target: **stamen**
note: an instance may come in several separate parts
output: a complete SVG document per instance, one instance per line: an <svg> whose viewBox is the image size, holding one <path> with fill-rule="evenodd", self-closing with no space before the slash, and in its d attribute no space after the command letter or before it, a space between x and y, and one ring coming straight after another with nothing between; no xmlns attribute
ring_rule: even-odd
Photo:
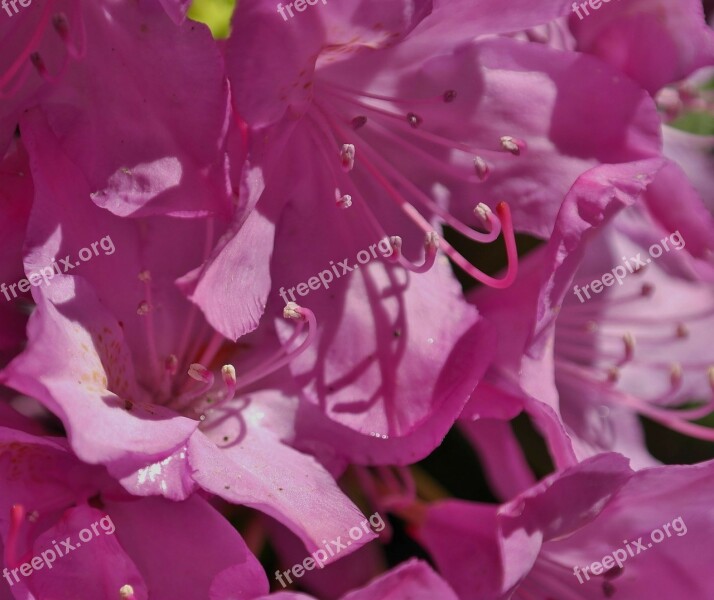
<svg viewBox="0 0 714 600"><path fill-rule="evenodd" d="M47 75L47 70L44 61L41 56L38 52L34 52L30 55L30 59L32 64L41 76L46 77Z"/></svg>
<svg viewBox="0 0 714 600"><path fill-rule="evenodd" d="M342 168L346 173L354 169L355 156L355 146L351 144L343 144L343 145L340 151L340 157Z"/></svg>
<svg viewBox="0 0 714 600"><path fill-rule="evenodd" d="M438 234L432 231L426 234L425 243L425 258L422 265L415 265L401 254L402 242L401 237L397 236L390 237L390 244L392 248L392 252L388 258L391 262L396 262L409 271L416 273L422 273L431 269L434 265L440 241Z"/></svg>
<svg viewBox="0 0 714 600"><path fill-rule="evenodd" d="M682 367L680 363L673 363L670 368L670 377L671 387L673 392L680 388L682 383L683 373Z"/></svg>
<svg viewBox="0 0 714 600"><path fill-rule="evenodd" d="M485 181L489 177L491 170L490 166L486 162L481 156L476 156L474 159L474 169L476 174L481 181Z"/></svg>
<svg viewBox="0 0 714 600"><path fill-rule="evenodd" d="M354 118L353 118L351 122L352 126L354 130L357 130L364 126L367 122L367 117L363 116L358 116Z"/></svg>
<svg viewBox="0 0 714 600"><path fill-rule="evenodd" d="M313 342L317 333L317 325L315 317L312 311L293 302L289 302L283 309L283 318L297 321L300 332L306 323L309 331L301 344L296 349L290 349L288 345L281 347L280 351L270 358L266 362L247 373L237 380L235 385L239 389L243 389L270 374L275 372L302 354ZM292 336L291 341L296 337Z"/></svg>
<svg viewBox="0 0 714 600"><path fill-rule="evenodd" d="M626 332L622 338L625 348L625 353L623 358L618 362L618 366L622 367L621 366L629 362L633 359L635 348L635 338L630 332Z"/></svg>
<svg viewBox="0 0 714 600"><path fill-rule="evenodd" d="M134 590L132 586L127 583L120 588L119 592L119 596L120 600L137 600L134 594Z"/></svg>
<svg viewBox="0 0 714 600"><path fill-rule="evenodd" d="M147 301L143 301L139 303L139 304L136 311L137 315L142 316L149 314L151 309L149 304Z"/></svg>
<svg viewBox="0 0 714 600"><path fill-rule="evenodd" d="M494 218L494 216L489 206L483 203L479 203L474 209L474 213L482 222L487 231L492 232L496 226L501 224Z"/></svg>
<svg viewBox="0 0 714 600"><path fill-rule="evenodd" d="M214 379L212 373L204 366L199 363L192 363L189 368L188 373L189 376L196 381L203 383L208 383L212 384Z"/></svg>
<svg viewBox="0 0 714 600"><path fill-rule="evenodd" d="M411 127L415 129L419 127L423 123L423 119L415 113L411 112L407 114L407 120Z"/></svg>
<svg viewBox="0 0 714 600"><path fill-rule="evenodd" d="M526 145L524 141L515 138L511 136L501 136L500 141L502 148L513 155L518 156L526 149Z"/></svg>
<svg viewBox="0 0 714 600"><path fill-rule="evenodd" d="M63 41L67 43L69 36L69 26L68 22L67 17L64 13L59 13L54 15L52 19L52 23L55 30Z"/></svg>
<svg viewBox="0 0 714 600"><path fill-rule="evenodd" d="M336 201L337 206L342 209L346 209L352 206L352 195L346 194L338 197ZM337 191L337 195L339 195L339 191Z"/></svg>
<svg viewBox="0 0 714 600"><path fill-rule="evenodd" d="M234 366L229 364L227 364L222 367L221 371L224 383L230 387L235 387L236 381L236 372Z"/></svg>
<svg viewBox="0 0 714 600"><path fill-rule="evenodd" d="M18 53L16 59L4 73L0 77L0 89L13 80L18 72L26 65L26 61L30 56L38 45L42 37L49 22L55 0L49 0L44 4L42 13L32 36L22 51Z"/></svg>

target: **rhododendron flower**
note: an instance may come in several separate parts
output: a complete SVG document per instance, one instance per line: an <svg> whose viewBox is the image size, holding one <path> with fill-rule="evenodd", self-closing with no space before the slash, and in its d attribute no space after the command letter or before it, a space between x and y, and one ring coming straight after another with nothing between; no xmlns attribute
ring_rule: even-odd
<svg viewBox="0 0 714 600"><path fill-rule="evenodd" d="M225 599L219 589L228 588L244 597L254 597L268 590L265 575L239 535L205 499L195 495L179 503L159 498L134 498L121 489L107 474L105 469L81 464L61 439L35 436L0 427L0 531L3 549L4 578L10 585L13 598L23 598L67 600L82 597L140 600L176 597ZM30 575L22 565L31 563ZM187 544L184 536L191 536L192 542Z"/></svg>
<svg viewBox="0 0 714 600"><path fill-rule="evenodd" d="M528 600L535 597L620 598L674 597L684 592L694 598L708 598L714 589L707 574L709 567L704 549L714 526L708 506L713 488L709 482L714 464L710 462L695 466L672 466L653 468L633 473L626 466L626 461L616 455L601 455L550 477L499 506L448 500L423 506L417 511L416 534L433 558L440 572L462 598L510 598ZM681 578L671 576L676 571L693 575Z"/></svg>
<svg viewBox="0 0 714 600"><path fill-rule="evenodd" d="M88 184L77 167L67 159L38 112L33 112L23 121L24 139L31 157L36 194L28 232L27 270L35 270L76 249L80 239L84 244L96 230L110 236L117 249L112 255L80 264L75 273L58 274L49 285L32 289L37 306L28 324L29 347L4 371L4 383L42 402L63 421L74 450L83 461L105 464L130 492L140 495L158 494L182 500L199 486L228 500L260 508L292 529L310 547L319 546L321 538L347 529L362 516L338 488L330 476L315 460L284 445L280 438L289 436L294 412L285 396L292 391L290 379L262 388L255 385L301 351L314 333L313 314L298 307L288 315L296 323L293 342L283 348L267 339L248 352L253 343L223 345L224 337L213 333L198 311L176 288L174 280L205 258L205 247L210 248L211 228L222 224L193 219L123 219L90 204ZM86 199L81 219L76 217L77 197ZM190 246L176 247L181 238L195 241Z"/></svg>
<svg viewBox="0 0 714 600"><path fill-rule="evenodd" d="M457 600L545 600L714 596L708 565L714 459L714 168L714 32L705 20L710 0L589 0L292 0L0 0L0 600Z"/></svg>
<svg viewBox="0 0 714 600"><path fill-rule="evenodd" d="M152 213L188 214L229 213L231 193L228 183L230 126L228 91L222 59L205 26L186 23L177 28L155 0L138 3L63 0L46 2L0 23L3 47L8 49L1 59L11 63L7 68L0 64L0 93L7 98L0 103L0 152L6 145L24 110L37 104L43 107L53 131L61 139L68 154L86 176L99 204L119 214Z"/></svg>
<svg viewBox="0 0 714 600"><path fill-rule="evenodd" d="M541 426L557 440L562 429L546 424L557 413L574 439L579 457L610 449L629 455L638 465L649 464L636 415L641 414L686 434L714 440L710 429L688 422L711 413L714 390L714 357L707 337L714 323L713 250L714 222L676 164L654 161L623 168L599 168L584 175L567 196L547 248L523 264L522 281L497 297L487 291L478 291L473 298L489 318L508 330L518 322L519 335L502 339L498 358L484 387L476 392L465 417L488 416L494 393L513 408L508 418L524 407L541 420ZM675 408L692 400L701 402L701 406L684 410ZM569 461L567 448L555 453L566 465ZM679 209L672 210L670 199L677 193Z"/></svg>
<svg viewBox="0 0 714 600"><path fill-rule="evenodd" d="M463 405L463 392L475 384L488 361L489 344L480 325L477 338L466 326L477 321L458 303L445 264L436 261L438 248L477 280L499 288L509 286L517 271L510 205L519 228L548 234L561 197L581 170L603 162L617 162L656 154L660 145L657 114L645 93L592 60L506 40L486 39L488 35L550 19L563 12L563 3L553 1L540 10L499 16L494 12L476 30L460 30L459 19L473 19L478 10L463 2L451 7L409 2L388 3L365 21L361 2L325 6L301 15L299 29L284 21L269 2L239 4L225 53L236 109L246 121L251 145L243 185L257 195L256 211L276 243L270 262L270 283L294 295L299 283L382 239L390 238L390 258L363 267L328 292L312 293L303 303L315 312L320 328L314 345L290 365L312 407L301 413L300 430L305 446L330 445L347 434L351 442L339 450L354 462L413 462L433 448ZM239 232L214 258L188 291L217 329L232 338L247 328L248 316L241 310L225 316L221 281L253 237ZM475 242L492 242L503 232L510 267L500 280L481 273L436 232L445 223ZM577 128L586 124L577 118L584 88L617 96L618 100L592 113L602 135L596 139ZM446 349L470 345L480 350L468 364ZM246 296L248 306L278 301L261 288L257 297ZM440 421L428 439L411 434L419 423L432 430L436 413ZM354 333L366 327L378 333L376 341ZM433 388L434 381L450 381L448 394ZM420 318L438 304L442 317ZM578 73L578 91L570 85L570 74ZM389 371L404 375L392 384ZM269 268L267 262L250 266L256 270Z"/></svg>

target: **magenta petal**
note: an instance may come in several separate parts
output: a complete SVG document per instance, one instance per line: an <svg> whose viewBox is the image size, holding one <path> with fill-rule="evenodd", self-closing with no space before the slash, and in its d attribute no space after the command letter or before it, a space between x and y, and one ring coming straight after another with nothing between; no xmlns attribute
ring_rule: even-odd
<svg viewBox="0 0 714 600"><path fill-rule="evenodd" d="M632 0L628 2L614 2L578 20L574 14L568 21L578 43L578 50L596 55L617 67L653 94L666 85L684 79L698 68L714 64L714 33L705 22L701 2L697 0Z"/></svg>

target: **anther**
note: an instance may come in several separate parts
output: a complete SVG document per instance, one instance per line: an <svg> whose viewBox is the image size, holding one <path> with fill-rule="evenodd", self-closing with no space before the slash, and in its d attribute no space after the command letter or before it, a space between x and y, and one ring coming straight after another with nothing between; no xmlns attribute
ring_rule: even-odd
<svg viewBox="0 0 714 600"><path fill-rule="evenodd" d="M358 116L354 118L353 118L351 122L351 124L354 130L357 130L364 126L367 122L367 117L363 116Z"/></svg>
<svg viewBox="0 0 714 600"><path fill-rule="evenodd" d="M491 170L490 166L486 162L481 156L476 156L474 159L474 169L477 176L481 181L485 181L489 177Z"/></svg>
<svg viewBox="0 0 714 600"><path fill-rule="evenodd" d="M422 123L423 119L416 114L411 112L407 114L407 120L411 127L415 129L419 127Z"/></svg>
<svg viewBox="0 0 714 600"><path fill-rule="evenodd" d="M681 339L683 338L687 338L689 335L689 331L688 327L684 324L680 322L677 326L676 333L677 337Z"/></svg>
<svg viewBox="0 0 714 600"><path fill-rule="evenodd" d="M670 380L672 388L678 388L681 384L683 375L683 371L682 367L680 363L673 363L670 367Z"/></svg>
<svg viewBox="0 0 714 600"><path fill-rule="evenodd" d="M710 387L713 393L714 393L714 365L710 366L707 370L707 374Z"/></svg>
<svg viewBox="0 0 714 600"><path fill-rule="evenodd" d="M474 213L482 222L485 227L490 231L493 225L493 215L491 209L487 205L483 203L479 203L474 209Z"/></svg>
<svg viewBox="0 0 714 600"><path fill-rule="evenodd" d="M619 368L615 367L610 367L607 372L608 381L613 384L618 382L620 378L620 372Z"/></svg>
<svg viewBox="0 0 714 600"><path fill-rule="evenodd" d="M151 274L149 270L142 270L138 275L138 279L143 282L147 282L151 281Z"/></svg>
<svg viewBox="0 0 714 600"><path fill-rule="evenodd" d="M390 236L389 241L392 251L390 255L390 259L394 261L398 260L401 255L402 242L402 238L399 236Z"/></svg>
<svg viewBox="0 0 714 600"><path fill-rule="evenodd" d="M199 363L192 363L188 370L188 375L193 379L199 382L206 383L212 381L213 377L211 373L206 367Z"/></svg>
<svg viewBox="0 0 714 600"><path fill-rule="evenodd" d="M140 316L144 316L150 312L150 306L147 301L143 301L138 305L136 313Z"/></svg>
<svg viewBox="0 0 714 600"><path fill-rule="evenodd" d="M653 284L649 283L644 283L641 287L641 295L646 298L651 297L653 294L655 289Z"/></svg>
<svg viewBox="0 0 714 600"><path fill-rule="evenodd" d="M296 303L291 301L287 303L283 310L283 316L285 319L304 320L304 317L302 313L302 308Z"/></svg>
<svg viewBox="0 0 714 600"><path fill-rule="evenodd" d="M59 35L62 40L66 42L68 40L69 30L69 26L67 16L63 13L59 13L53 16L52 23L55 30Z"/></svg>
<svg viewBox="0 0 714 600"><path fill-rule="evenodd" d="M230 364L226 364L221 368L221 372L223 379L224 383L229 387L235 387L237 379L236 376L236 372L234 366Z"/></svg>
<svg viewBox="0 0 714 600"><path fill-rule="evenodd" d="M443 95L443 99L445 103L451 103L456 98L457 94L458 93L454 90L450 89L450 90L445 91Z"/></svg>
<svg viewBox="0 0 714 600"><path fill-rule="evenodd" d="M132 586L128 584L124 584L119 590L119 596L120 600L135 600L136 598L134 594L134 590Z"/></svg>
<svg viewBox="0 0 714 600"><path fill-rule="evenodd" d="M344 171L347 172L351 171L354 167L355 157L355 146L352 144L343 144L340 153L341 164Z"/></svg>
<svg viewBox="0 0 714 600"><path fill-rule="evenodd" d="M336 203L339 208L346 209L352 206L352 198L350 194L346 194L339 197L336 201Z"/></svg>
<svg viewBox="0 0 714 600"><path fill-rule="evenodd" d="M30 56L31 62L40 75L47 76L47 70L44 62L42 58L38 52L33 52Z"/></svg>
<svg viewBox="0 0 714 600"><path fill-rule="evenodd" d="M519 156L524 149L525 151L525 142L516 139L511 136L503 136L500 138L500 142L503 149L516 156Z"/></svg>

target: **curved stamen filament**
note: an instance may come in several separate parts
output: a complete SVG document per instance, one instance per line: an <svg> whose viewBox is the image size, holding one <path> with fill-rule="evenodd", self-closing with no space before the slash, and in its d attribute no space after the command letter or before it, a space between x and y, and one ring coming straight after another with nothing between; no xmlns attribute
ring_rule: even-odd
<svg viewBox="0 0 714 600"><path fill-rule="evenodd" d="M360 148L366 150L372 159L400 185L409 191L426 207L463 236L480 243L489 243L496 240L501 232L501 226L499 220L495 218L490 218L491 230L486 233L475 231L454 217L435 202L372 149L366 141Z"/></svg>
<svg viewBox="0 0 714 600"><path fill-rule="evenodd" d="M627 392L614 388L611 381L600 379L592 375L591 371L587 368L556 358L555 362L562 374L584 381L589 385L601 390L604 396L618 401L620 405L627 407L679 433L707 441L714 441L714 429L690 422L686 419L700 418L704 410L713 405L713 400L698 407L680 410L661 408L650 403L650 401L639 398ZM667 398L663 396L654 401L661 402Z"/></svg>

